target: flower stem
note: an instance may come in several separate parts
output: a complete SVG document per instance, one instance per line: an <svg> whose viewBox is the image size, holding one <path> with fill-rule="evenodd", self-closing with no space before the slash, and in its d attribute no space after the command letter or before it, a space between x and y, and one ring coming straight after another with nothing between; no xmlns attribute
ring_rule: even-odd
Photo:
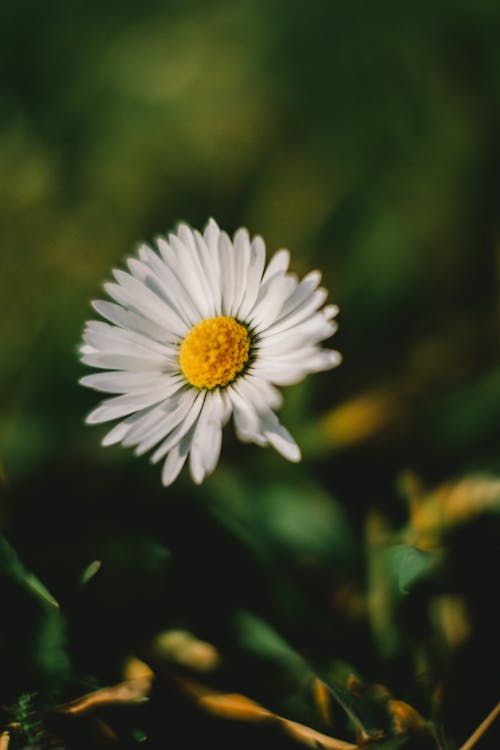
<svg viewBox="0 0 500 750"><path fill-rule="evenodd" d="M471 750L491 725L500 713L500 702L499 702L472 734L465 743L461 746L460 750Z"/></svg>

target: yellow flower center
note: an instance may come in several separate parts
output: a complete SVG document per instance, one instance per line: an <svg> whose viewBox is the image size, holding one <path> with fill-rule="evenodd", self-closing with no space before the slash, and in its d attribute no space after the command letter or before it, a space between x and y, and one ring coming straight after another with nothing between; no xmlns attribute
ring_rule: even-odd
<svg viewBox="0 0 500 750"><path fill-rule="evenodd" d="M222 316L204 320L192 328L183 341L180 348L179 361L182 372L190 384L197 387L210 389L220 386L226 386L242 371L249 359L251 340L246 328L233 318Z"/></svg>

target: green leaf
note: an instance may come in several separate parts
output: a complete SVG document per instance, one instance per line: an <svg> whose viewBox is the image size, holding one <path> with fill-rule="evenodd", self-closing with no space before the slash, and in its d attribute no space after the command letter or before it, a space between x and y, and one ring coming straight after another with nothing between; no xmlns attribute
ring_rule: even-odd
<svg viewBox="0 0 500 750"><path fill-rule="evenodd" d="M55 598L41 581L32 573L26 569L14 550L4 538L0 536L0 574L4 574L24 587L35 594L42 601L57 609L59 608L59 604Z"/></svg>
<svg viewBox="0 0 500 750"><path fill-rule="evenodd" d="M385 549L384 553L388 567L396 583L397 588L400 593L405 595L410 593L411 590L416 584L435 571L441 559L440 553L435 551L424 551L412 546L402 544L398 544Z"/></svg>
<svg viewBox="0 0 500 750"><path fill-rule="evenodd" d="M87 584L94 576L98 573L102 566L102 562L99 560L94 560L85 568L81 575L80 580L83 585Z"/></svg>

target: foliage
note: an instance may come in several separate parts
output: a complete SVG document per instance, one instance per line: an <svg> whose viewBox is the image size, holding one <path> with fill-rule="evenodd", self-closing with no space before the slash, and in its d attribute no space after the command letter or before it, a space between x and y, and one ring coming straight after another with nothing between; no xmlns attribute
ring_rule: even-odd
<svg viewBox="0 0 500 750"><path fill-rule="evenodd" d="M498 365L498 212L495 193L499 159L500 9L494 0L423 0L420 4L265 0L201 2L6 2L2 6L2 124L0 128L1 319L0 514L0 748L200 747L341 747L366 744L380 750L457 749L498 701L498 583L500 515L500 373ZM115 448L101 449L97 435L81 424L96 398L76 384L82 372L75 353L83 322L105 276L138 241L172 227L180 218L200 227L211 214L230 231L243 224L265 236L270 249L288 245L298 274L318 266L341 312L335 345L345 356L341 368L286 390L284 419L303 449L304 463L290 467L270 451L238 444L227 428L220 468L201 489L185 477L166 492L147 463ZM478 748L498 747L496 723L478 742Z"/></svg>

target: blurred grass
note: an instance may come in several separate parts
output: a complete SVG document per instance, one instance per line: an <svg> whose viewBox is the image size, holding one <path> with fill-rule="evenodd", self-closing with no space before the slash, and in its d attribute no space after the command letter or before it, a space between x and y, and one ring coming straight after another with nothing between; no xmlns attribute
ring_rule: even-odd
<svg viewBox="0 0 500 750"><path fill-rule="evenodd" d="M118 681L125 660L166 628L192 631L219 647L234 687L306 719L309 708L280 675L266 687L266 666L252 660L249 640L259 641L266 621L323 675L339 676L341 663L392 689L429 716L437 684L446 686L439 709L456 744L484 716L496 698L482 674L486 664L494 674L498 616L491 618L493 570L498 569L498 494L495 483L500 467L499 288L500 10L495 0L429 0L409 6L394 2L259 0L200 2L45 2L5 0L1 12L0 225L3 233L0 257L0 460L0 526L25 569L62 605L49 614L8 565L3 565L0 646L5 671L1 699L6 706L34 691L41 706L79 694L89 685ZM200 491L185 477L166 493L155 470L118 449L99 448L99 429L85 429L81 420L97 399L75 384L82 371L75 355L81 329L103 281L139 241L171 228L181 218L200 228L212 214L230 232L242 224L265 236L269 249L290 246L295 272L319 267L341 313L335 344L345 356L341 367L287 390L283 418L304 448L304 464L290 467L272 452L238 444L227 430L221 467ZM238 642L234 622L247 611L245 644ZM442 556L437 567L424 562L436 546Z"/></svg>

